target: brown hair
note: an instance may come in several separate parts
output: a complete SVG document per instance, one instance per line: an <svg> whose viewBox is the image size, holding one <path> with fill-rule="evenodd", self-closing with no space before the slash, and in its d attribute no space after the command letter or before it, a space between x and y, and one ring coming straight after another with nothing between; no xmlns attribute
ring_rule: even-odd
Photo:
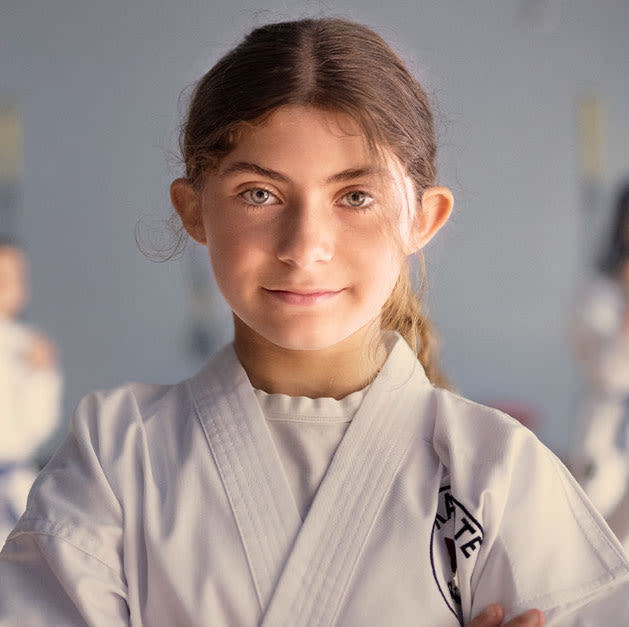
<svg viewBox="0 0 629 627"><path fill-rule="evenodd" d="M380 36L365 26L337 18L320 18L269 24L255 29L236 47L219 60L200 80L193 91L186 121L181 130L180 145L188 180L195 186L200 185L205 172L215 167L233 147L242 123L258 123L279 106L292 104L306 105L349 114L359 124L372 150L377 153L384 148L392 151L404 166L414 185L419 203L423 190L434 184L436 147L432 115L425 92L400 59ZM437 385L448 385L438 366L436 346L430 323L421 312L421 299L412 291L408 265L406 265L383 309L382 328L397 330L415 350L430 380Z"/></svg>

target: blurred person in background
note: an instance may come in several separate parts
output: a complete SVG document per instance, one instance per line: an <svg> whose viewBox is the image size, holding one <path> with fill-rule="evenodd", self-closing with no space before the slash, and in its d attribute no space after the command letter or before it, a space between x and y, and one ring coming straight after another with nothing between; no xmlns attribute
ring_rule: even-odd
<svg viewBox="0 0 629 627"><path fill-rule="evenodd" d="M581 409L570 462L574 474L628 551L629 547L629 268L629 179L619 190L611 232L598 264L597 271L587 286L578 308L572 331L575 352L587 385Z"/></svg>
<svg viewBox="0 0 629 627"><path fill-rule="evenodd" d="M19 320L28 300L27 254L10 238L0 237L0 547L25 508L28 492L38 470L34 460L35 453L57 426L59 414L62 380L57 365L57 354L54 344L45 336Z"/></svg>

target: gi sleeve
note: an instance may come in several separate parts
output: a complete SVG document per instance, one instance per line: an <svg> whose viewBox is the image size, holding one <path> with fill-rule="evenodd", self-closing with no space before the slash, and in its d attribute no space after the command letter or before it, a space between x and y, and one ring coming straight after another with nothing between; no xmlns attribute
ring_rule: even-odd
<svg viewBox="0 0 629 627"><path fill-rule="evenodd" d="M118 435L110 432L112 422L102 409L99 395L90 395L81 401L73 418L68 438L36 480L30 492L26 511L8 538L0 555L0 626L27 625L31 627L61 625L129 625L126 582L123 569L122 538L123 513L121 505L111 485L102 458L111 458Z"/></svg>
<svg viewBox="0 0 629 627"><path fill-rule="evenodd" d="M625 627L629 622L629 564L621 546L563 464L527 430L515 424L505 434L497 449L502 451L502 462L494 467L491 475L485 475L486 489L480 496L486 535L471 577L472 602L473 614L492 602L504 603L507 621L527 609L535 607L545 612L548 627L587 626Z"/></svg>

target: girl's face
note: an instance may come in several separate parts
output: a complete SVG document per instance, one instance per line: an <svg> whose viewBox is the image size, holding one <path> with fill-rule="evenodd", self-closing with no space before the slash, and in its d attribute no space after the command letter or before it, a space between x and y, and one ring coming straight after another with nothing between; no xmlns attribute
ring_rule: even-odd
<svg viewBox="0 0 629 627"><path fill-rule="evenodd" d="M403 259L412 249L414 205L409 196L409 180L391 158L388 166L376 165L358 125L347 115L294 105L278 108L263 124L244 128L234 149L221 162L217 170L207 175L200 193L185 203L174 189L172 199L192 237L206 245L219 288L237 318L236 333L241 324L281 348L301 350L317 350L335 345L357 332L372 328L398 277Z"/></svg>

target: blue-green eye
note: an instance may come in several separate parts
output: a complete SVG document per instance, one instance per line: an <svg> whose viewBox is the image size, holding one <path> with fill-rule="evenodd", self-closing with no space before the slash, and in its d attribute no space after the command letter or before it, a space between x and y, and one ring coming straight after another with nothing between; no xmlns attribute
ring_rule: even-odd
<svg viewBox="0 0 629 627"><path fill-rule="evenodd" d="M247 204L261 206L272 203L267 202L272 199L277 200L274 194L263 188L256 187L244 191L240 195Z"/></svg>
<svg viewBox="0 0 629 627"><path fill-rule="evenodd" d="M372 196L364 191L359 190L355 190L346 194L344 197L348 206L356 208L365 208L371 204L374 200Z"/></svg>

